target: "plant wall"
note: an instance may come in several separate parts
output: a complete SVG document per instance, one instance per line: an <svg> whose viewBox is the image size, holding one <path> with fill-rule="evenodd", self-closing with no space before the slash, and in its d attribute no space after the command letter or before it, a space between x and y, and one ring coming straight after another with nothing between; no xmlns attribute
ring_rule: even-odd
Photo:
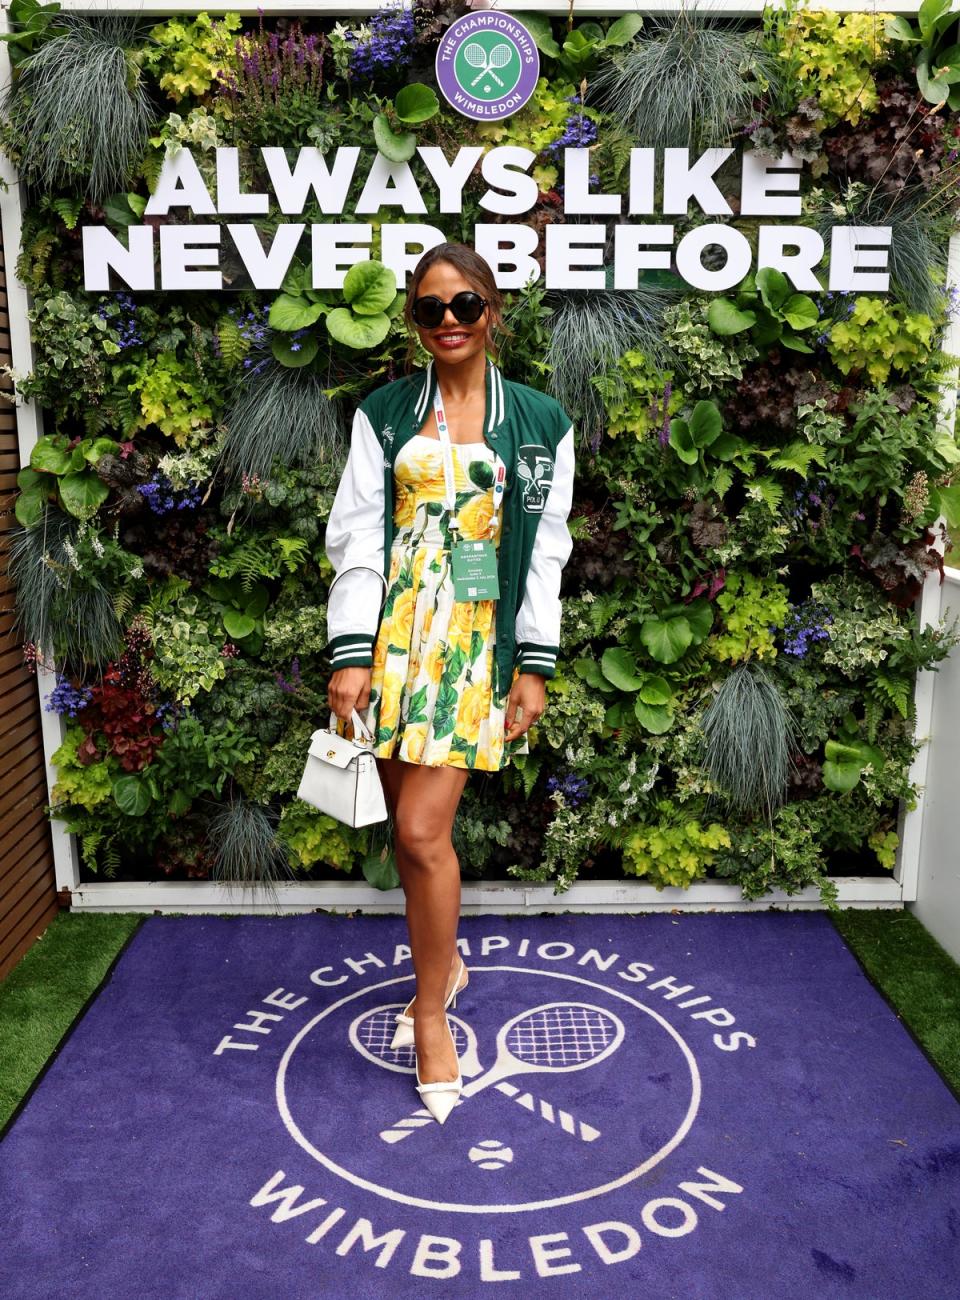
<svg viewBox="0 0 960 1300"><path fill-rule="evenodd" d="M579 432L572 557L563 575L562 658L527 757L499 773L471 775L454 833L464 876L555 881L623 876L676 887L711 878L739 883L746 898L815 884L832 905L837 874L888 873L896 860L898 811L912 800L914 674L936 666L958 639L954 627L919 628L914 603L927 573L940 565L937 520L960 521L956 439L937 419L942 384L952 380L943 331L959 305L945 284L946 249L957 220L960 59L948 3L923 3L918 20L789 8L744 22L682 14L664 19L524 16L540 47L541 80L523 111L493 126L458 117L435 93L434 56L442 32L470 6L431 0L350 22L179 15L166 21L84 16L14 0L8 47L15 72L4 105L0 142L28 193L17 272L32 294L33 372L13 375L18 399L42 406L44 432L20 476L10 565L29 657L59 674L45 707L65 717L50 813L79 836L84 879L365 877L380 887L396 883L388 825L352 831L295 797L311 731L328 723L323 529L345 458L352 410L370 390L402 375L409 342L393 277L379 262L379 223L400 219L391 208L375 213L373 258L330 293L311 289L307 241L280 292L262 293L227 275L224 293L84 292L80 236L84 224L139 225L165 156L189 146L212 188L216 146L240 148L242 190L265 189L260 146L356 147L408 159L425 195L435 194L414 147L517 144L537 150L535 229L564 220L563 148L590 147L593 185L607 193L626 191L631 148L735 146L717 181L754 248L757 222L735 213L743 152L776 158L787 149L802 161L803 223L826 233L834 223L893 226L889 293L799 292L780 271L760 270L725 294L696 293L671 271L643 274L636 291L510 291L499 360L507 376L551 391L574 417ZM486 184L475 170L460 214L424 213L449 239L470 242ZM284 218L277 210L254 221L267 240ZM675 238L709 219L693 204ZM314 203L298 220L328 221Z"/></svg>

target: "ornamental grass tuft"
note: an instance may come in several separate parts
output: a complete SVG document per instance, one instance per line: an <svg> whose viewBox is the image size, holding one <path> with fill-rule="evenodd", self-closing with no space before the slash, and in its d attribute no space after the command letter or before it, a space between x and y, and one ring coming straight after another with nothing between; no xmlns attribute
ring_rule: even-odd
<svg viewBox="0 0 960 1300"><path fill-rule="evenodd" d="M736 666L723 681L700 721L701 737L695 747L698 763L726 799L740 811L764 811L768 817L785 801L792 763L791 752L797 732L796 724L776 684L759 664L749 661Z"/></svg>
<svg viewBox="0 0 960 1300"><path fill-rule="evenodd" d="M590 82L590 99L630 130L640 145L657 148L676 147L699 150L728 144L740 125L751 117L754 96L762 88L775 94L782 74L775 57L762 47L758 31L746 32L726 20L722 25L687 8L672 16L646 18L643 33L595 73Z"/></svg>
<svg viewBox="0 0 960 1300"><path fill-rule="evenodd" d="M275 905L278 901L275 889L276 881L295 878L286 849L276 835L270 812L265 806L232 796L228 801L218 806L207 825L205 846L213 857L211 879L225 885L231 890L238 885L244 890L262 888Z"/></svg>
<svg viewBox="0 0 960 1300"><path fill-rule="evenodd" d="M586 430L602 428L606 421L606 402L590 378L606 371L613 387L612 398L626 401L627 387L620 365L625 352L639 351L656 367L661 367L672 358L663 341L663 311L680 296L676 291L652 284L635 290L573 291L548 296L545 302L554 308L549 323L551 333L545 357L550 372L545 387Z"/></svg>
<svg viewBox="0 0 960 1300"><path fill-rule="evenodd" d="M0 101L0 117L7 119L6 144L25 182L42 194L77 185L78 176L86 179L85 197L100 207L112 193L130 188L145 153L156 111L128 50L148 39L142 19L117 16L91 18L75 12L58 16L68 31L51 39L18 63L16 78L7 86Z"/></svg>
<svg viewBox="0 0 960 1300"><path fill-rule="evenodd" d="M228 431L221 454L221 467L228 485L238 486L245 475L251 478L269 479L275 460L288 469L304 469L317 462L340 456L345 446L342 415L337 404L326 395L321 379L306 368L291 368L268 357L263 364L248 372L238 386L224 421Z"/></svg>
<svg viewBox="0 0 960 1300"><path fill-rule="evenodd" d="M123 630L116 611L115 593L105 587L95 575L78 568L75 546L78 522L48 503L38 524L29 529L17 528L10 531L8 574L16 589L16 628L22 629L22 641L37 646L46 660L56 657L59 672L85 678L91 665L101 670L124 649Z"/></svg>

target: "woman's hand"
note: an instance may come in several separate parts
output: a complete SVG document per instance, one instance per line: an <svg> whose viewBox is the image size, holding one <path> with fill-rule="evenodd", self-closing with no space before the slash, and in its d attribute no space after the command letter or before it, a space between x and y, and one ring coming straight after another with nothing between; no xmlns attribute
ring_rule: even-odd
<svg viewBox="0 0 960 1300"><path fill-rule="evenodd" d="M541 717L545 709L546 678L541 673L521 672L513 683L508 698L505 714L505 742L513 741L526 733L529 727ZM522 712L522 720L517 720L515 716L518 705Z"/></svg>
<svg viewBox="0 0 960 1300"><path fill-rule="evenodd" d="M369 704L372 675L372 666L348 666L334 671L329 679L328 690L328 702L331 709L342 719L350 719L352 709L356 708L359 713Z"/></svg>

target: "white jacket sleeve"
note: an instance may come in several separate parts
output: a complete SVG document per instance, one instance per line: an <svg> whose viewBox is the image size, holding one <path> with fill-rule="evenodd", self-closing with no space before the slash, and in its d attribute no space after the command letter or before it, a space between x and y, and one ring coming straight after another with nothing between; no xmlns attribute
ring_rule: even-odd
<svg viewBox="0 0 960 1300"><path fill-rule="evenodd" d="M379 626L384 586L376 573L384 571L384 454L368 415L358 406L354 417L348 458L327 520L324 543L326 555L335 569L335 578L345 575L332 583L327 606L327 651L333 668L372 665L374 642ZM352 567L367 564L371 568Z"/></svg>
<svg viewBox="0 0 960 1300"><path fill-rule="evenodd" d="M559 592L562 571L571 553L573 542L567 524L572 501L575 468L574 429L572 423L557 445L553 478L535 536L523 598L515 623L516 664L520 671L540 673L545 677L554 677L560 647L561 607Z"/></svg>

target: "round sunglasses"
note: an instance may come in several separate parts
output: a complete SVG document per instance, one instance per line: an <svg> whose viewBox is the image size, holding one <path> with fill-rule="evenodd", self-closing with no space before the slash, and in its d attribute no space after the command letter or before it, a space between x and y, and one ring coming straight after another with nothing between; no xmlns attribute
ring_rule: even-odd
<svg viewBox="0 0 960 1300"><path fill-rule="evenodd" d="M425 328L435 328L441 324L448 306L459 323L466 324L476 323L489 301L472 291L461 291L454 296L449 303L443 302L439 297L432 295L418 297L411 306L411 315L416 324Z"/></svg>

